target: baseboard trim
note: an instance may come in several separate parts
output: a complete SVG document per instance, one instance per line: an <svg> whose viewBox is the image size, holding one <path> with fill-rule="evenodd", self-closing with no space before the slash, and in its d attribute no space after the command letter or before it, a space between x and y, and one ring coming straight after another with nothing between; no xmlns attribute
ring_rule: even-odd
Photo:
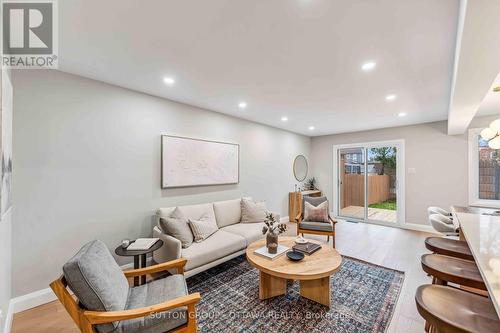
<svg viewBox="0 0 500 333"><path fill-rule="evenodd" d="M7 314L11 316L10 322L12 322L13 316L14 314L34 308L41 305L49 303L58 299L53 292L51 288L46 288L41 290L40 290L24 295L11 299L9 306L9 310ZM133 263L131 263L120 266L121 270L126 270L133 269ZM147 265L151 265L152 257L148 257L147 261ZM4 330L4 333L10 333L10 327L9 330Z"/></svg>
<svg viewBox="0 0 500 333"><path fill-rule="evenodd" d="M5 324L4 328L3 333L11 333L13 318L13 310L12 299L9 303L6 315L5 316Z"/></svg>
<svg viewBox="0 0 500 333"><path fill-rule="evenodd" d="M11 301L11 305L13 314L21 312L44 304L49 303L57 299L56 295L53 292L49 287L45 289L39 290L31 293L14 298Z"/></svg>

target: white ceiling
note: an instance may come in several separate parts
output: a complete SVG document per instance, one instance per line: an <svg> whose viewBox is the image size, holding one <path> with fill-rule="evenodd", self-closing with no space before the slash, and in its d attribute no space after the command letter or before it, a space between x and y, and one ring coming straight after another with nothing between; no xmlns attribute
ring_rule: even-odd
<svg viewBox="0 0 500 333"><path fill-rule="evenodd" d="M500 114L500 92L493 92L492 88L496 87L500 87L500 72L496 78L492 86L489 90L486 96L482 102L477 112L476 116L484 116L489 115Z"/></svg>
<svg viewBox="0 0 500 333"><path fill-rule="evenodd" d="M207 1L185 0L73 0L60 2L59 37L60 70L99 80L143 92L312 136L412 124L446 119L449 104L459 5L459 0L213 0ZM365 74L359 67L369 59L378 62L374 71ZM169 88L162 82L164 76L173 76L177 82ZM384 100L387 94L395 94L399 97L391 103ZM246 110L237 108L240 101L248 102ZM288 123L281 122L281 116L288 116ZM408 113L406 117L397 117L400 112ZM307 130L310 125L316 126L314 131Z"/></svg>
<svg viewBox="0 0 500 333"><path fill-rule="evenodd" d="M453 81L453 85L448 117L448 134L452 135L464 133L474 116L490 114L493 109L492 103L498 98L493 94L484 100L500 68L500 0L479 0L469 1L463 0L460 7L458 38ZM482 105L485 101L487 105Z"/></svg>

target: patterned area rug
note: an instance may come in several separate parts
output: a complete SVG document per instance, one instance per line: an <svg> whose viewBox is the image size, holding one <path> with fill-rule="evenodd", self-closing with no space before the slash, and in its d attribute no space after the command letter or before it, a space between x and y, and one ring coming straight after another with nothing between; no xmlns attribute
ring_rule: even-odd
<svg viewBox="0 0 500 333"><path fill-rule="evenodd" d="M299 282L290 282L287 289L287 294L263 301L258 298L259 272L249 264L243 255L192 277L187 280L189 292L201 292L202 298L197 307L199 332L262 332L271 333L294 332L301 333L312 332L316 333L325 332L351 333L360 332L385 332L391 320L404 279L404 273L344 256L341 268L331 279L332 304L331 309L299 296Z"/></svg>

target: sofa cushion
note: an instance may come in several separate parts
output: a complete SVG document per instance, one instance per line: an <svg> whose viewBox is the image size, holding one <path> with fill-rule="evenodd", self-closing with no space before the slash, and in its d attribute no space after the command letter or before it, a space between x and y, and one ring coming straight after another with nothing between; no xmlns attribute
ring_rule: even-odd
<svg viewBox="0 0 500 333"><path fill-rule="evenodd" d="M199 243L193 243L188 249L182 249L182 256L188 260L185 269L187 271L212 262L216 260L239 251L246 247L246 242L244 238L238 235L220 230L219 230L205 240Z"/></svg>
<svg viewBox="0 0 500 333"><path fill-rule="evenodd" d="M175 274L131 289L126 308L127 310L150 306L171 300L179 297L186 296L188 292L183 275ZM140 318L125 321L121 321L117 329L114 333L153 333L166 332L187 323L187 307L181 307L175 309Z"/></svg>
<svg viewBox="0 0 500 333"><path fill-rule="evenodd" d="M212 218L205 214L199 219L189 219L189 226L191 230L194 237L194 241L198 243L206 239L213 234L218 230L218 227L214 217Z"/></svg>
<svg viewBox="0 0 500 333"><path fill-rule="evenodd" d="M207 204L190 205L184 206L178 206L177 208L182 214L184 216L189 219L200 219L202 216L207 215L215 220L215 215L212 202Z"/></svg>
<svg viewBox="0 0 500 333"><path fill-rule="evenodd" d="M255 201L246 198L242 198L241 203L241 216L242 214L241 223L253 223L262 222L265 220L267 211L266 203L264 201L260 202Z"/></svg>
<svg viewBox="0 0 500 333"><path fill-rule="evenodd" d="M304 209L305 207L304 216L304 221L321 222L329 222L328 202L326 201L315 206L306 201L304 201Z"/></svg>
<svg viewBox="0 0 500 333"><path fill-rule="evenodd" d="M213 205L217 223L220 228L230 225L238 223L241 221L241 199L234 199L232 200L214 202Z"/></svg>
<svg viewBox="0 0 500 333"><path fill-rule="evenodd" d="M304 222L300 222L299 227L302 229L316 231L322 231L331 232L333 231L333 227L331 223L320 222L316 222L302 221Z"/></svg>
<svg viewBox="0 0 500 333"><path fill-rule="evenodd" d="M228 226L221 229L221 230L241 236L245 238L247 246L253 242L260 239L264 238L264 235L262 234L262 230L265 225L263 222L258 223L240 223Z"/></svg>
<svg viewBox="0 0 500 333"><path fill-rule="evenodd" d="M197 219L204 215L204 213L208 213L211 216L215 217L212 203L208 203L204 204L188 205L183 206L159 208L157 211L157 215L160 217L169 217L173 214L176 209L179 209L186 218L192 218Z"/></svg>
<svg viewBox="0 0 500 333"><path fill-rule="evenodd" d="M188 219L184 216L180 210L176 208L170 217L160 217L160 221L159 223L161 228L164 233L173 237L181 241L182 247L185 248L189 247L193 242L193 234L188 224Z"/></svg>
<svg viewBox="0 0 500 333"><path fill-rule="evenodd" d="M170 217L174 211L175 211L176 207L165 207L163 208L159 208L157 211L157 216L160 217Z"/></svg>
<svg viewBox="0 0 500 333"><path fill-rule="evenodd" d="M115 311L124 310L126 305L129 291L129 284L122 271L103 242L96 240L85 244L72 259L70 259L63 267L64 275L69 287L77 297L82 305L87 309L95 311ZM111 324L100 325L99 333L106 333L111 331L118 326L118 321Z"/></svg>
<svg viewBox="0 0 500 333"><path fill-rule="evenodd" d="M305 209L305 202L307 202L314 206L318 206L320 204L324 202L328 202L328 200L326 196L318 197L304 196L302 202L302 216L304 215Z"/></svg>

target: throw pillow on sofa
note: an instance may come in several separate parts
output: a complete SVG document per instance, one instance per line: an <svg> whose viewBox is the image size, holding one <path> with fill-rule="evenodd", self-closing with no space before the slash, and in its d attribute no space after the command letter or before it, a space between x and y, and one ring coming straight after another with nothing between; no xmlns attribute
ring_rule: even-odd
<svg viewBox="0 0 500 333"><path fill-rule="evenodd" d="M201 217L201 218L197 220L193 219L188 219L189 226L194 236L194 241L198 243L204 240L216 232L218 228L216 221L208 215L206 214Z"/></svg>
<svg viewBox="0 0 500 333"><path fill-rule="evenodd" d="M328 207L328 201L326 201L316 206L315 206L309 203L310 202L305 202L304 209L305 209L304 214L304 221L319 222L329 222Z"/></svg>
<svg viewBox="0 0 500 333"><path fill-rule="evenodd" d="M242 217L241 219L241 223L256 223L265 221L267 210L266 204L264 201L260 202L257 202L247 198L242 198L241 203L241 213Z"/></svg>
<svg viewBox="0 0 500 333"><path fill-rule="evenodd" d="M182 248L186 248L190 246L193 242L193 235L190 228L188 224L188 219L182 214L178 208L176 208L170 217L160 217L160 226L165 234L169 235L181 241Z"/></svg>

